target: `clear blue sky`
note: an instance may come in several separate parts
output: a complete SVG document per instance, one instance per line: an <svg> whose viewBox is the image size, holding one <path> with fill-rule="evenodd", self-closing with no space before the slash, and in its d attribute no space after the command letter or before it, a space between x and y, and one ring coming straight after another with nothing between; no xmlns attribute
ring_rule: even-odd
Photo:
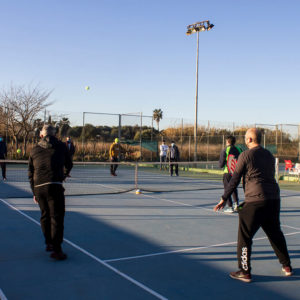
<svg viewBox="0 0 300 300"><path fill-rule="evenodd" d="M186 36L186 25L209 19L215 26L212 31L200 33L199 89L199 120L230 121L249 123L299 123L300 107L300 1L296 0L204 0L179 1L175 0L50 0L2 0L0 13L1 59L1 71L0 76L1 88L14 84L40 84L44 89L54 90L50 99L56 102L51 106L52 110L79 112L85 111L121 113L138 112L148 115L156 108L162 108L165 118L178 118L194 120L196 56L196 35ZM84 88L87 84L92 88L87 92Z"/></svg>

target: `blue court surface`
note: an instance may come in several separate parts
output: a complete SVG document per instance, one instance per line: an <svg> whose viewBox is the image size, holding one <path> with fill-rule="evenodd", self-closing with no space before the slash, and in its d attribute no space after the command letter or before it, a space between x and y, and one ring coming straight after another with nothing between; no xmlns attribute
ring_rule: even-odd
<svg viewBox="0 0 300 300"><path fill-rule="evenodd" d="M66 196L65 236L63 249L69 255L66 261L53 261L45 250L43 238L39 224L40 212L38 207L28 195L23 198L1 197L0 202L1 227L0 268L0 300L28 299L32 300L91 299L300 299L300 192L281 190L282 202L281 221L291 257L294 275L290 277L283 276L280 265L264 233L260 230L256 235L253 245L252 266L253 282L245 283L231 279L228 272L237 271L236 247L238 220L238 215L212 211L222 192L221 188L217 190L190 191L171 193L147 193L137 194L133 192L111 195ZM171 177L153 174L161 182L180 181L183 177ZM0 190L10 185L9 181L0 183ZM119 178L127 179L120 169ZM243 193L240 189L240 199L243 200ZM15 189L16 185L11 185L11 189Z"/></svg>

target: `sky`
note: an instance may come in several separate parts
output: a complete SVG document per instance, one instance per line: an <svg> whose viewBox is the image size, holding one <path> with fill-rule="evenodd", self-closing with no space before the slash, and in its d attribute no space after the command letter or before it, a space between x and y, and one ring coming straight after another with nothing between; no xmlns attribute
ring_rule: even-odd
<svg viewBox="0 0 300 300"><path fill-rule="evenodd" d="M1 59L0 88L5 90L11 85L39 85L42 89L53 90L50 99L54 103L48 108L55 111L81 113L85 111L120 114L141 112L145 115L151 115L154 109L162 109L164 119L195 120L196 62L197 35L186 36L186 26L201 21L208 20L215 25L214 29L199 34L199 79L198 122L221 122L281 124L299 124L300 101L300 1L296 0L204 0L181 1L177 0L36 0L0 0L0 32L1 40L0 55ZM87 92L84 86L91 86Z"/></svg>

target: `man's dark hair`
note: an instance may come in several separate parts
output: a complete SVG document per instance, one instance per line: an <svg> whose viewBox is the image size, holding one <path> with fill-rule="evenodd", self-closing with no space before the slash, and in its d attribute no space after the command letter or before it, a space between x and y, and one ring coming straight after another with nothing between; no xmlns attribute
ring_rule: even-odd
<svg viewBox="0 0 300 300"><path fill-rule="evenodd" d="M226 142L227 140L230 144L231 145L235 145L236 139L234 136L231 135L226 137Z"/></svg>

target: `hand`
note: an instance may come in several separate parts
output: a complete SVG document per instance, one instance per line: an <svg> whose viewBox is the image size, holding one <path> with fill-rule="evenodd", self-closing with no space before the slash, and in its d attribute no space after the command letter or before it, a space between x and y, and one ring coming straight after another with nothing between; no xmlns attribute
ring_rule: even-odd
<svg viewBox="0 0 300 300"><path fill-rule="evenodd" d="M71 177L70 174L66 174L64 177L63 182L66 182L66 179Z"/></svg>
<svg viewBox="0 0 300 300"><path fill-rule="evenodd" d="M34 203L38 204L38 201L37 201L35 196L33 196L33 199Z"/></svg>
<svg viewBox="0 0 300 300"><path fill-rule="evenodd" d="M214 207L214 211L218 211L223 208L225 207L226 203L227 202L222 199L224 198L221 198L220 202Z"/></svg>

